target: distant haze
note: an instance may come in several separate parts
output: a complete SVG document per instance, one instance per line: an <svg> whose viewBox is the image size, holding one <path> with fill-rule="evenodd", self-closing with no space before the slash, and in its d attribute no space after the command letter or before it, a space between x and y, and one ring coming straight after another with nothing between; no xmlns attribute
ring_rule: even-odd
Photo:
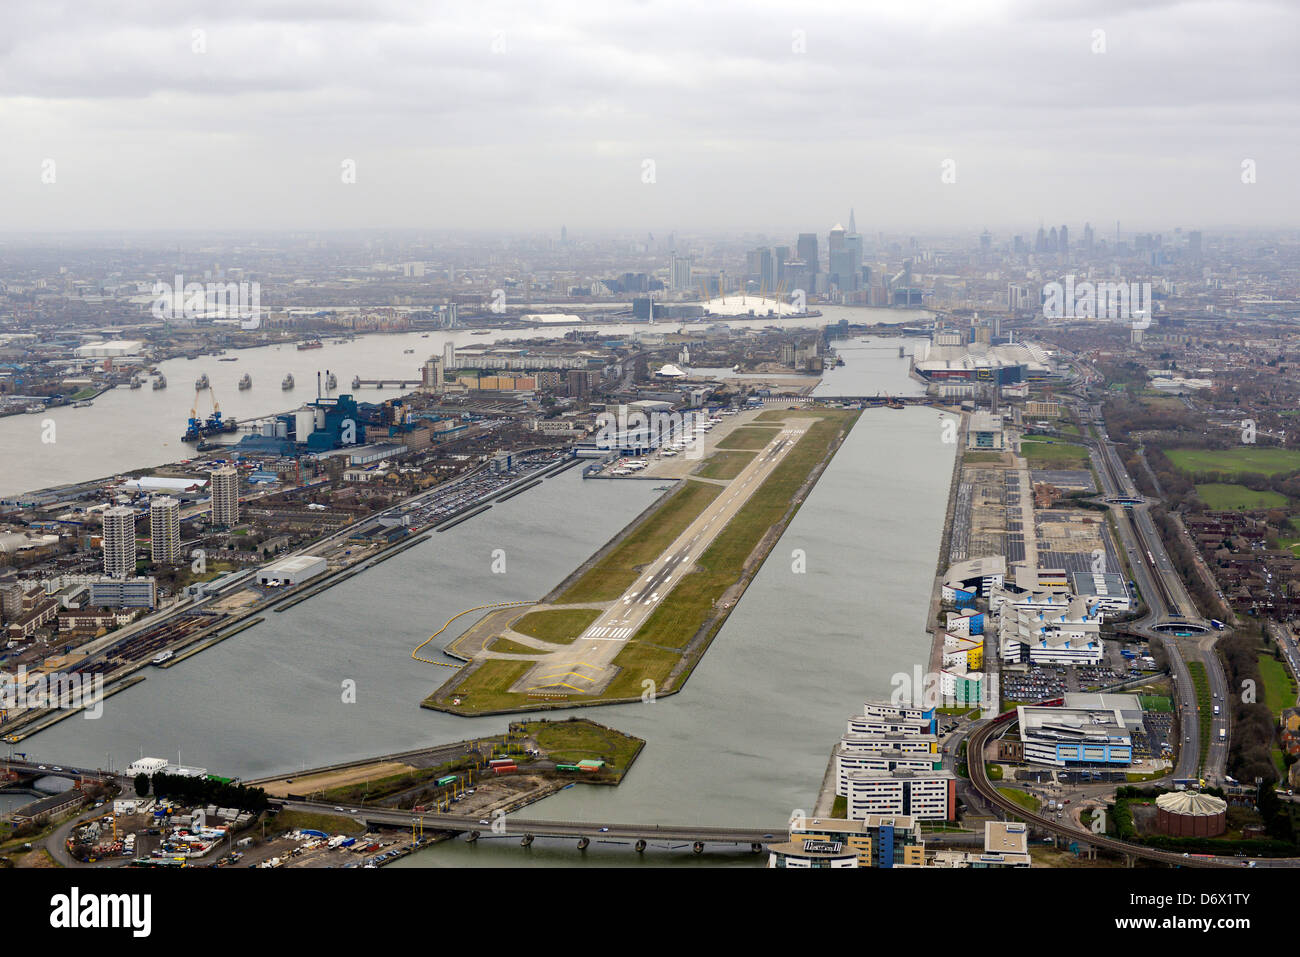
<svg viewBox="0 0 1300 957"><path fill-rule="evenodd" d="M365 228L585 229L743 229L824 232L854 207L860 232L1094 223L1100 233L1123 227L1294 226L1300 203L1300 3L1135 0L802 2L406 2L402 0L142 0L95 9L86 4L9 0L0 45L0 223L5 230ZM1256 183L1241 182L1245 160L1254 160ZM345 161L355 162L355 183L342 183ZM940 180L948 159L956 182Z"/></svg>

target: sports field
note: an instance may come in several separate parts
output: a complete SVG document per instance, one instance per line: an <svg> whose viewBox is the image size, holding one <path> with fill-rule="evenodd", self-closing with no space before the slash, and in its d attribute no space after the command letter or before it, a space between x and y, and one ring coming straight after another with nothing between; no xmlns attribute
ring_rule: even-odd
<svg viewBox="0 0 1300 957"><path fill-rule="evenodd" d="M1207 483L1195 485L1197 496L1212 510L1249 510L1285 507L1289 504L1286 496L1270 490L1255 491L1241 485L1222 483Z"/></svg>
<svg viewBox="0 0 1300 957"><path fill-rule="evenodd" d="M1250 472L1271 476L1300 470L1300 450L1242 445L1241 447L1224 450L1184 449L1172 449L1165 452L1166 456L1175 467L1186 473L1218 472L1233 475Z"/></svg>

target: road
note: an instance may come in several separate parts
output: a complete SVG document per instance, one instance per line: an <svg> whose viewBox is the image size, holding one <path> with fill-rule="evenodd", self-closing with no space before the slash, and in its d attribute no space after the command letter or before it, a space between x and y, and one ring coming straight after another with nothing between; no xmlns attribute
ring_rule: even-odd
<svg viewBox="0 0 1300 957"><path fill-rule="evenodd" d="M494 832L488 819L469 816L438 814L414 815L411 811L330 805L326 803L290 801L283 803L283 807L316 813L336 814L342 813L373 823L409 828L414 818L422 820L426 829L465 832L477 831L485 835L540 836L601 839L700 841L709 844L763 844L786 841L788 824L784 822L765 828L721 827L713 826L637 824L534 820L505 815L498 826L505 828Z"/></svg>
<svg viewBox="0 0 1300 957"><path fill-rule="evenodd" d="M1085 439L1107 498L1138 501L1142 504L1111 504L1111 513L1134 578L1148 608L1146 616L1124 627L1163 645L1174 680L1175 695L1183 735L1174 777L1185 778L1205 777L1211 783L1221 783L1225 773L1230 730L1227 703L1227 679L1213 645L1227 632L1218 632L1202 619L1166 549L1149 511L1150 507L1138 491L1101 423L1096 426L1097 440ZM1204 766L1200 762L1199 702L1188 663L1197 661L1204 667L1211 694L1210 708L1218 703L1221 714L1212 718ZM1091 407L1091 419L1101 421L1101 407Z"/></svg>

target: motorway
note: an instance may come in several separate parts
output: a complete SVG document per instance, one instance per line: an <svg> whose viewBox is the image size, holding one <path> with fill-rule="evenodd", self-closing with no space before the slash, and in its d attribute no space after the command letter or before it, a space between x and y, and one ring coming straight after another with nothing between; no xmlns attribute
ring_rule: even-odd
<svg viewBox="0 0 1300 957"><path fill-rule="evenodd" d="M487 652L486 657L521 657L538 662L509 689L518 692L599 693L619 670L612 662L628 641L632 639L681 579L693 571L700 557L791 450L809 427L809 419L784 427L721 492L662 553L659 558L649 564L619 598L605 605L596 620L569 645L556 646L543 658ZM533 642L534 647L545 647L545 643Z"/></svg>
<svg viewBox="0 0 1300 957"><path fill-rule="evenodd" d="M1225 773L1230 729L1226 676L1213 645L1224 633L1215 631L1202 619L1166 549L1146 503L1125 468L1102 423L1095 425L1097 440L1085 440L1107 499L1128 500L1141 504L1111 504L1111 512L1127 562L1148 610L1146 615L1124 627L1164 646L1172 674L1183 736L1174 778L1203 778L1212 783L1221 783ZM1218 704L1222 714L1212 717L1204 767L1200 765L1200 737L1199 706L1195 685L1187 664L1198 660L1205 669L1213 705ZM1080 406L1080 420L1101 422L1101 408Z"/></svg>

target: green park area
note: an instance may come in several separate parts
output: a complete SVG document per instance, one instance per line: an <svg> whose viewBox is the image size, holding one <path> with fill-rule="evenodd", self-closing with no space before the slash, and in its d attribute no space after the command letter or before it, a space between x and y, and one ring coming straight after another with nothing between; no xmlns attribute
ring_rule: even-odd
<svg viewBox="0 0 1300 957"><path fill-rule="evenodd" d="M1255 510L1284 507L1288 505L1287 497L1271 490L1255 491L1241 485L1224 483L1205 483L1195 485L1196 495L1209 508L1216 511L1237 510Z"/></svg>
<svg viewBox="0 0 1300 957"><path fill-rule="evenodd" d="M1256 473L1271 476L1288 473L1300 469L1300 450L1244 445L1235 448L1223 450L1189 449L1174 449L1165 451L1165 455L1176 468L1188 474L1217 472L1229 476L1245 473Z"/></svg>
<svg viewBox="0 0 1300 957"><path fill-rule="evenodd" d="M574 718L564 721L550 721L540 720L524 722L513 727L532 737L546 757L557 763L574 764L584 760L604 761L608 772L617 780L626 772L639 753L645 742L641 739L584 719Z"/></svg>
<svg viewBox="0 0 1300 957"><path fill-rule="evenodd" d="M1282 709L1295 706L1297 694L1296 686L1284 664L1268 652L1262 651L1257 658L1260 673L1264 686L1264 702L1276 718L1280 716Z"/></svg>
<svg viewBox="0 0 1300 957"><path fill-rule="evenodd" d="M1046 469L1058 468L1063 469L1077 468L1089 462L1088 449L1084 446L1061 442L1030 440L1026 440L1021 442L1021 454L1027 461L1031 468Z"/></svg>

